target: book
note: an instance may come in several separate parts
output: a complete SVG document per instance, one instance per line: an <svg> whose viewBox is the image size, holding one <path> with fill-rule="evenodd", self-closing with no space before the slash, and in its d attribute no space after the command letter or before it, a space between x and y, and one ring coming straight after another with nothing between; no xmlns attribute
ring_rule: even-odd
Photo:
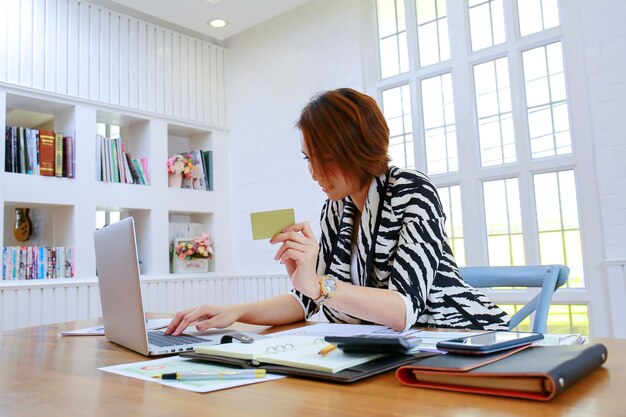
<svg viewBox="0 0 626 417"><path fill-rule="evenodd" d="M55 139L54 170L54 175L57 177L63 177L63 133L59 132L55 132Z"/></svg>
<svg viewBox="0 0 626 417"><path fill-rule="evenodd" d="M426 358L398 368L396 375L398 380L409 386L528 399L543 401L550 400L602 365L607 360L607 348L601 344L587 345L535 346L527 346L509 351L480 356L447 354Z"/></svg>
<svg viewBox="0 0 626 417"><path fill-rule="evenodd" d="M17 127L18 151L18 170L15 172L22 173L26 173L26 169L27 153L26 146L25 131L24 127Z"/></svg>
<svg viewBox="0 0 626 417"><path fill-rule="evenodd" d="M218 345L202 346L195 347L195 351L201 354L239 359L253 360L259 362L312 370L331 373L335 373L370 361L385 356L379 353L344 353L340 348L324 355L317 353L322 349L330 345L320 337L314 336L299 336L282 336L254 341L253 343L230 343Z"/></svg>
<svg viewBox="0 0 626 417"><path fill-rule="evenodd" d="M28 128L24 128L26 150L25 155L26 163L25 168L25 172L28 174L33 175L35 172L37 162L36 159L36 137L33 133L35 132Z"/></svg>
<svg viewBox="0 0 626 417"><path fill-rule="evenodd" d="M146 185L147 185L146 179L144 175L142 166L139 160L137 159L133 159L132 161L138 173L140 179L139 184Z"/></svg>
<svg viewBox="0 0 626 417"><path fill-rule="evenodd" d="M111 175L109 180L112 182L120 183L120 179L118 165L117 147L117 143L118 139L108 139L109 143L109 153L110 171Z"/></svg>
<svg viewBox="0 0 626 417"><path fill-rule="evenodd" d="M140 179L139 174L133 162L133 160L132 155L128 152L125 153L126 163L129 167L131 178L132 178L132 182L136 184L140 184Z"/></svg>
<svg viewBox="0 0 626 417"><path fill-rule="evenodd" d="M45 176L55 176L55 132L50 130L39 130L40 144L40 175Z"/></svg>
<svg viewBox="0 0 626 417"><path fill-rule="evenodd" d="M34 136L35 140L35 150L36 164L34 172L34 175L40 175L40 134L38 130L34 129L32 129L32 135Z"/></svg>
<svg viewBox="0 0 626 417"><path fill-rule="evenodd" d="M6 126L5 129L5 172L13 172L12 146L12 126Z"/></svg>
<svg viewBox="0 0 626 417"><path fill-rule="evenodd" d="M13 126L12 131L12 155L13 171L11 172L18 173L19 171L19 157L18 134L18 128Z"/></svg>
<svg viewBox="0 0 626 417"><path fill-rule="evenodd" d="M143 175L146 182L146 185L149 185L149 174L148 170L149 166L147 157L140 157L139 160L142 170Z"/></svg>
<svg viewBox="0 0 626 417"><path fill-rule="evenodd" d="M73 152L73 138L69 136L63 136L63 176L69 178L74 178L74 170L73 163L74 159Z"/></svg>
<svg viewBox="0 0 626 417"><path fill-rule="evenodd" d="M122 137L115 139L116 147L116 155L117 159L116 163L118 168L119 181L117 182L123 183L128 183L126 176L126 171L124 167L124 160L125 160L124 156L125 148L122 142Z"/></svg>
<svg viewBox="0 0 626 417"><path fill-rule="evenodd" d="M202 155L205 170L206 180L207 191L213 191L213 179L212 156L212 151L202 151Z"/></svg>
<svg viewBox="0 0 626 417"><path fill-rule="evenodd" d="M202 150L196 149L188 152L192 161L196 168L193 175L193 189L206 190L206 171L204 165L202 154Z"/></svg>

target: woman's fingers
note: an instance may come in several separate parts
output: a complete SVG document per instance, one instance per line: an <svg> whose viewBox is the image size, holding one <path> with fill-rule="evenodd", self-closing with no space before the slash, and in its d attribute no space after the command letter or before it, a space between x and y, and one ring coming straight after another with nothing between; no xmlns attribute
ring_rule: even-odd
<svg viewBox="0 0 626 417"><path fill-rule="evenodd" d="M208 306L200 306L187 314L183 317L175 331L171 335L177 336L181 335L187 328L190 324L202 318L210 319L213 315L210 311Z"/></svg>
<svg viewBox="0 0 626 417"><path fill-rule="evenodd" d="M295 236L299 236L303 239L307 240L308 239L316 240L309 223L306 221L294 224L285 228L285 229L273 237L270 241L272 243L283 240L288 237L295 239L294 235Z"/></svg>
<svg viewBox="0 0 626 417"><path fill-rule="evenodd" d="M308 221L305 221L299 224L302 225L302 228L301 232L305 235L304 236L310 239L315 239L315 237Z"/></svg>
<svg viewBox="0 0 626 417"><path fill-rule="evenodd" d="M285 241L281 246L277 252L274 258L276 260L277 260L282 257L283 253L288 249L292 249L303 252L307 250L309 246L296 242L292 241Z"/></svg>
<svg viewBox="0 0 626 417"><path fill-rule="evenodd" d="M283 264L289 259L295 261L298 265L304 258L305 260L305 256L302 252L291 249L287 249L284 253L280 258L280 263Z"/></svg>
<svg viewBox="0 0 626 417"><path fill-rule="evenodd" d="M165 335L169 335L173 333L179 326L184 317L194 310L196 308L188 308L190 309L183 310L176 313L176 314L171 321L164 333Z"/></svg>
<svg viewBox="0 0 626 417"><path fill-rule="evenodd" d="M287 231L279 233L273 237L270 241L271 244L273 244L290 240L296 241L304 244L308 243L312 243L312 240L308 238L299 232L290 230L285 230Z"/></svg>

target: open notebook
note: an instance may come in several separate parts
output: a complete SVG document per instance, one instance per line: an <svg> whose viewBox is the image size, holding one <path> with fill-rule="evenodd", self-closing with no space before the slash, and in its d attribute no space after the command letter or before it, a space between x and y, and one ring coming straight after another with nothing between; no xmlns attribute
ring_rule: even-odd
<svg viewBox="0 0 626 417"><path fill-rule="evenodd" d="M195 352L207 355L256 361L262 364L266 363L324 372L335 373L382 357L382 354L372 353L345 353L339 349L335 349L325 354L317 353L322 349L330 345L319 336L298 336L290 335L258 340L251 344L237 343L195 347Z"/></svg>

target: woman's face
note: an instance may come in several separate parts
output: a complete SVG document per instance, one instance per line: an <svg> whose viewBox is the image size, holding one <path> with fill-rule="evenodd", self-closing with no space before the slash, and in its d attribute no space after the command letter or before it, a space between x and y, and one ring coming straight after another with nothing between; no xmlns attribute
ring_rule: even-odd
<svg viewBox="0 0 626 417"><path fill-rule="evenodd" d="M349 178L345 176L337 164L333 162L325 165L326 177L322 180L314 170L310 160L310 154L306 144L303 138L301 138L301 149L308 166L309 171L314 181L318 182L324 193L326 193L329 199L335 201L341 200L345 197L354 193L357 189Z"/></svg>

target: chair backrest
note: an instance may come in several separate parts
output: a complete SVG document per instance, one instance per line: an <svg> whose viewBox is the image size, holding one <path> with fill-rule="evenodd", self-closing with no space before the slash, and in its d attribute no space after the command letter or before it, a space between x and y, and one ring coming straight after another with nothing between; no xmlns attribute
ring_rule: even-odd
<svg viewBox="0 0 626 417"><path fill-rule="evenodd" d="M539 265L537 266L513 266L479 267L463 267L459 268L462 278L470 285L476 288L497 287L538 287L542 290L520 310L512 316L509 325L509 329L513 329L523 320L535 311L532 331L541 333L545 333L547 328L547 317L553 294L559 287L566 283L569 275L569 267L561 265Z"/></svg>

